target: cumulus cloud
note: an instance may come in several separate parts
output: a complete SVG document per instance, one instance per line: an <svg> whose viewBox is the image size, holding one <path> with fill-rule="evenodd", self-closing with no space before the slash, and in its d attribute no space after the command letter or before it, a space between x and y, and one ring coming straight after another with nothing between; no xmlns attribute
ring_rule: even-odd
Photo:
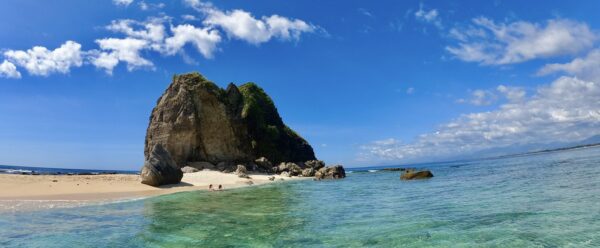
<svg viewBox="0 0 600 248"><path fill-rule="evenodd" d="M203 56L207 58L212 58L213 54L217 47L217 44L221 41L221 37L218 31L210 28L198 28L188 24L180 25L171 28L173 35L172 37L166 39L165 43L166 47L166 52L169 54L175 54L187 43L192 43Z"/></svg>
<svg viewBox="0 0 600 248"><path fill-rule="evenodd" d="M133 3L134 0L113 0L113 3L118 6L128 6L132 3Z"/></svg>
<svg viewBox="0 0 600 248"><path fill-rule="evenodd" d="M122 39L116 38L97 39L96 42L102 51L96 51L91 54L91 63L97 67L105 70L108 74L112 74L114 67L118 65L119 62L126 62L128 71L143 67L153 67L153 63L145 58L141 57L140 51L148 46L148 42L144 40L132 38L126 38Z"/></svg>
<svg viewBox="0 0 600 248"><path fill-rule="evenodd" d="M407 160L440 159L506 147L533 144L546 144L558 142L570 142L579 141L600 133L600 83L585 81L571 77L562 77L547 85L540 86L532 97L526 97L519 89L504 87L498 89L520 101L509 101L493 111L474 113L463 115L456 119L439 127L437 131L421 135L413 143L402 143L393 139L374 142L361 147L361 158L370 160L393 161Z"/></svg>
<svg viewBox="0 0 600 248"><path fill-rule="evenodd" d="M0 64L0 77L11 78L21 78L21 75L14 64L5 60Z"/></svg>
<svg viewBox="0 0 600 248"><path fill-rule="evenodd" d="M446 47L446 50L460 60L479 63L485 65L500 65L518 63L539 58L545 58L564 55L573 55L592 47L598 36L589 28L587 24L565 19L554 19L542 24L520 21L509 23L497 23L485 17L480 17L472 20L472 24L466 27L454 28L449 32L449 37L458 41L456 45Z"/></svg>
<svg viewBox="0 0 600 248"><path fill-rule="evenodd" d="M82 57L81 46L79 43L72 41L67 41L58 48L51 50L41 46L36 46L25 51L21 50L8 50L3 53L6 59L14 65L17 65L23 67L32 75L47 76L52 73L68 73L71 67L77 67L81 66L83 61Z"/></svg>
<svg viewBox="0 0 600 248"><path fill-rule="evenodd" d="M592 80L600 83L600 49L595 49L588 53L585 57L581 58L577 58L568 63L558 63L550 64L546 65L538 71L538 75L545 75L560 72L564 72L568 74L573 75L586 80Z"/></svg>
<svg viewBox="0 0 600 248"><path fill-rule="evenodd" d="M257 45L268 41L274 38L282 40L299 40L301 33L309 33L315 31L317 27L302 20L283 17L278 15L264 16L259 19L255 18L250 12L238 9L230 11L224 11L217 8L210 2L202 2L198 0L184 0L188 5L207 16L202 23L208 26L222 29L230 37L242 40Z"/></svg>
<svg viewBox="0 0 600 248"><path fill-rule="evenodd" d="M215 7L209 2L201 2L197 0L184 0L185 3L201 13L202 22L200 26L185 23L185 21L200 20L191 14L182 16L183 24L173 25L173 18L163 14L159 17L150 18L145 21L140 21L128 19L114 20L104 28L120 35L116 37L107 37L95 40L99 48L82 52L80 43L69 41L53 51L41 46L37 46L26 51L16 50L5 50L4 55L6 60L3 64L0 72L2 77L21 77L16 67L23 67L32 75L48 76L53 73L68 73L71 67L81 67L85 62L103 70L111 75L115 67L122 63L126 64L129 71L141 68L153 68L154 64L142 55L153 51L166 56L181 54L186 61L192 61L188 54L183 51L187 44L192 45L204 58L213 58L222 40L221 32L226 33L228 37L238 39L256 45L275 39L284 40L299 40L302 33L313 32L316 27L301 20L275 15L256 18L249 12L242 10L224 11ZM144 1L138 1L140 8L144 10L164 8L165 4L160 3L148 3ZM134 0L113 0L114 4L124 6L132 4Z"/></svg>
<svg viewBox="0 0 600 248"><path fill-rule="evenodd" d="M437 9L425 10L423 6L423 4L421 4L418 11L415 12L415 18L420 21L427 23L432 24L438 28L441 29L443 28L442 22L440 16L439 18L439 13Z"/></svg>
<svg viewBox="0 0 600 248"><path fill-rule="evenodd" d="M306 32L312 32L314 27L301 20L295 19L290 19L276 15L273 15L268 17L264 16L260 19L257 19L248 12L241 10L234 10L225 12L213 9L207 12L208 16L203 23L206 25L221 28L231 37L246 41L253 44L258 44L266 42L274 38L278 38L284 40L299 39L301 33Z"/></svg>

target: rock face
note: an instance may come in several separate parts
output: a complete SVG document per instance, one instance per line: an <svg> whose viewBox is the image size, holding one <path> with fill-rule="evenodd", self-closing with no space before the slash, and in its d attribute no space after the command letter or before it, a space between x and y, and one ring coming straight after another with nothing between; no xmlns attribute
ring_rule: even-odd
<svg viewBox="0 0 600 248"><path fill-rule="evenodd" d="M180 182L182 175L182 166L186 172L208 169L226 172L234 172L241 177L247 177L247 171L252 171L280 173L286 176L316 176L320 178L342 178L346 176L342 166L326 167L323 161L316 160L312 147L300 136L284 124L271 98L259 87L253 83L247 83L238 87L232 83L225 89L220 88L197 73L174 76L172 83L158 100L156 106L152 111L146 136L144 152L146 161L141 171L142 183L155 186Z"/></svg>
<svg viewBox="0 0 600 248"><path fill-rule="evenodd" d="M404 173L401 174L400 179L403 180L423 179L425 179L433 177L433 174L428 170L417 171L415 170L405 170Z"/></svg>
<svg viewBox="0 0 600 248"><path fill-rule="evenodd" d="M140 175L143 184L154 186L158 186L166 184L170 184L179 183L184 174L171 157L168 151L160 144L154 144L146 156L146 160L141 170Z"/></svg>
<svg viewBox="0 0 600 248"><path fill-rule="evenodd" d="M264 156L274 163L290 161L301 161L316 160L312 147L300 136L284 124L271 98L259 87L253 83L246 83L238 87L231 83L225 90L220 88L197 73L174 76L172 83L158 101L151 115L145 142L145 156L147 160L151 154L151 149L157 144L162 145L168 152L176 163L181 165L201 161L209 162L217 165L221 162L230 162L233 167L238 162L248 162ZM227 169L234 171L235 167Z"/></svg>
<svg viewBox="0 0 600 248"><path fill-rule="evenodd" d="M340 165L336 165L334 166L330 166L324 167L316 171L315 175L314 175L316 179L337 179L344 178L346 177L344 168Z"/></svg>

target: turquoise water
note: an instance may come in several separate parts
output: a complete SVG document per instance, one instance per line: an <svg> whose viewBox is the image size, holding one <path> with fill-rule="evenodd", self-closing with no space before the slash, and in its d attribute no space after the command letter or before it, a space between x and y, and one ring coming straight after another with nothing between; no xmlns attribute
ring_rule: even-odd
<svg viewBox="0 0 600 248"><path fill-rule="evenodd" d="M222 192L187 192L135 201L73 208L4 214L0 215L0 247L600 247L600 147L529 156L460 163L447 163L428 167L436 174L433 179L417 181L400 181L398 172L379 172L350 173L346 179L335 181L305 181L282 183Z"/></svg>

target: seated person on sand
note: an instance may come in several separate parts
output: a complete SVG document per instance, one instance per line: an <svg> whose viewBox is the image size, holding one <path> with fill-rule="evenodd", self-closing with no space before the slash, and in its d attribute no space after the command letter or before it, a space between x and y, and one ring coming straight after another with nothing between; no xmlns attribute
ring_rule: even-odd
<svg viewBox="0 0 600 248"><path fill-rule="evenodd" d="M219 183L218 189L220 192L223 188L221 184L220 185Z"/></svg>
<svg viewBox="0 0 600 248"><path fill-rule="evenodd" d="M213 186L211 183L208 188L209 191L213 191L214 189L213 190Z"/></svg>

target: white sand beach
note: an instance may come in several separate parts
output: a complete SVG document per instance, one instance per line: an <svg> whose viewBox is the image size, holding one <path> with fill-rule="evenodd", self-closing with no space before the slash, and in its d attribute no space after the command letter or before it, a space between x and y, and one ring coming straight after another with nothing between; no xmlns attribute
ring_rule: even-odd
<svg viewBox="0 0 600 248"><path fill-rule="evenodd" d="M213 184L216 188L220 183L224 190L289 180L308 179L300 177L283 177L279 175L250 174L250 179L241 178L232 173L225 173L217 171L202 171L193 173L184 173L181 183L156 187L141 184L138 175L115 174L111 175L24 175L0 174L0 211L14 209L19 206L25 209L30 208L43 208L48 206L40 206L40 204L51 204L58 207L61 203L100 202L132 199L195 190L208 190L208 185ZM268 180L271 176L276 178L272 181Z"/></svg>

